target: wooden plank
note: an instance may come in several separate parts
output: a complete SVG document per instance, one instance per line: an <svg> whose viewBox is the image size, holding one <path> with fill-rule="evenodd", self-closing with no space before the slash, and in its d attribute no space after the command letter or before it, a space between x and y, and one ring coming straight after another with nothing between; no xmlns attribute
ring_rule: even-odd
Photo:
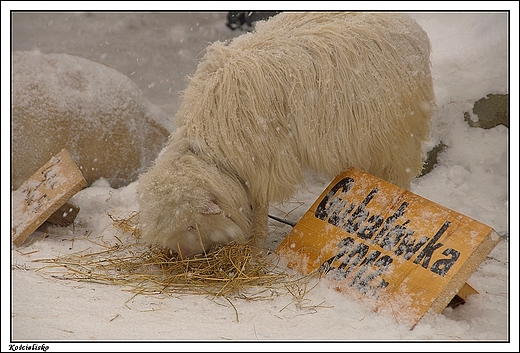
<svg viewBox="0 0 520 353"><path fill-rule="evenodd" d="M476 294L479 292L469 285L469 284L465 283L461 289L459 291L451 300L448 305L449 307L454 308L458 307L460 305L464 304L468 296Z"/></svg>
<svg viewBox="0 0 520 353"><path fill-rule="evenodd" d="M466 282L457 294L461 299L465 301L470 295L478 294L478 291L468 284Z"/></svg>
<svg viewBox="0 0 520 353"><path fill-rule="evenodd" d="M72 224L80 210L79 207L67 202L49 217L46 221L54 225L64 227Z"/></svg>
<svg viewBox="0 0 520 353"><path fill-rule="evenodd" d="M307 274L318 270L333 283L336 289L360 300L370 302L376 311L389 313L399 322L414 326L426 312L440 313L463 287L467 280L501 239L491 227L352 167L337 177L327 188L279 246L277 251L290 267Z"/></svg>
<svg viewBox="0 0 520 353"><path fill-rule="evenodd" d="M27 238L31 234L44 222L86 184L86 181L70 155L64 148L12 193L12 212L13 216L12 229L12 235L13 243L17 246L21 245Z"/></svg>

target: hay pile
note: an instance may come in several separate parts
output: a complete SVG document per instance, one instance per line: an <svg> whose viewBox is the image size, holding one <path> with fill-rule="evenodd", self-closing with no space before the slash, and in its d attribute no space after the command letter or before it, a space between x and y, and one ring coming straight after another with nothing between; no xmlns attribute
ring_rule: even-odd
<svg viewBox="0 0 520 353"><path fill-rule="evenodd" d="M40 270L52 271L55 278L109 284L123 286L124 290L140 294L177 294L181 293L198 294L209 294L215 296L241 296L250 299L261 298L265 295L273 296L273 291L285 290L291 293L295 286L305 285L303 278L293 279L277 266L276 254L259 251L249 244L244 245L233 243L212 250L203 255L185 259L174 253L158 248L149 248L139 242L139 228L138 215L135 211L131 216L125 219L116 219L112 217L114 227L123 233L113 237L113 244L95 242L87 237L90 242L99 247L99 251L92 252L92 248L51 259L34 260L46 264ZM252 297L245 292L254 287L261 288Z"/></svg>

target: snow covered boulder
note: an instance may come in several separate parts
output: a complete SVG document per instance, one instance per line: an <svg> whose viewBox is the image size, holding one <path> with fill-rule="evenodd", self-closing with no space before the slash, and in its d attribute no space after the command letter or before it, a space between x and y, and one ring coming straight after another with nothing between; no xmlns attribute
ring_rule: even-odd
<svg viewBox="0 0 520 353"><path fill-rule="evenodd" d="M43 54L39 52L14 52L12 56L12 189L16 189L54 155L64 148L68 150L89 184L102 177L106 179L115 188L123 186L135 180L158 154L167 138L169 132L161 124L163 112L144 99L137 85L120 72L105 65L80 57L63 54Z"/></svg>

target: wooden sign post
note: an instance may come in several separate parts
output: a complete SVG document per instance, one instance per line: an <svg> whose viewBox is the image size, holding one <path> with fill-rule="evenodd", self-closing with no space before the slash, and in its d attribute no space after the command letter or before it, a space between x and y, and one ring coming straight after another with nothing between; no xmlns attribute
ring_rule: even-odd
<svg viewBox="0 0 520 353"><path fill-rule="evenodd" d="M332 280L336 289L372 303L376 311L388 312L401 323L408 324L413 328L426 312L440 313L457 293L473 289L465 283L500 240L499 235L490 227L357 169L351 168L337 177L310 208L276 250L287 262L288 266L307 274L318 269L327 278Z"/></svg>
<svg viewBox="0 0 520 353"><path fill-rule="evenodd" d="M63 149L12 193L12 235L13 243L17 246L21 245L26 239L31 234L56 211L61 207L76 193L84 186L86 185L86 181L67 151ZM64 213L75 211L75 207L71 206L63 209Z"/></svg>

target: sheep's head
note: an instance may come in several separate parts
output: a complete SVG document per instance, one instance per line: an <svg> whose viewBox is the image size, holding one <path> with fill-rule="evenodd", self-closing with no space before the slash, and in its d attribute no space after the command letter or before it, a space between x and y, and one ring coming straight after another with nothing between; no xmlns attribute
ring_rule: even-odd
<svg viewBox="0 0 520 353"><path fill-rule="evenodd" d="M193 200L198 204L194 207L191 207L186 204L177 206L179 207L174 211L177 212L177 222L166 229L162 229L158 234L162 234L160 238L157 235L155 243L179 253L183 257L189 257L209 251L212 247L226 244L232 241L246 241L246 236L241 228L232 220L231 216L225 214L215 201L211 200L206 200L199 204L199 200Z"/></svg>
<svg viewBox="0 0 520 353"><path fill-rule="evenodd" d="M172 161L167 154L162 155L151 169L140 177L137 187L140 215L139 215L142 239L149 245L158 245L178 253L183 257L189 257L209 250L216 245L225 245L232 241L245 242L249 236L251 211L247 194L243 186L232 176L222 173L216 166L212 166L198 160L195 155L188 153Z"/></svg>

